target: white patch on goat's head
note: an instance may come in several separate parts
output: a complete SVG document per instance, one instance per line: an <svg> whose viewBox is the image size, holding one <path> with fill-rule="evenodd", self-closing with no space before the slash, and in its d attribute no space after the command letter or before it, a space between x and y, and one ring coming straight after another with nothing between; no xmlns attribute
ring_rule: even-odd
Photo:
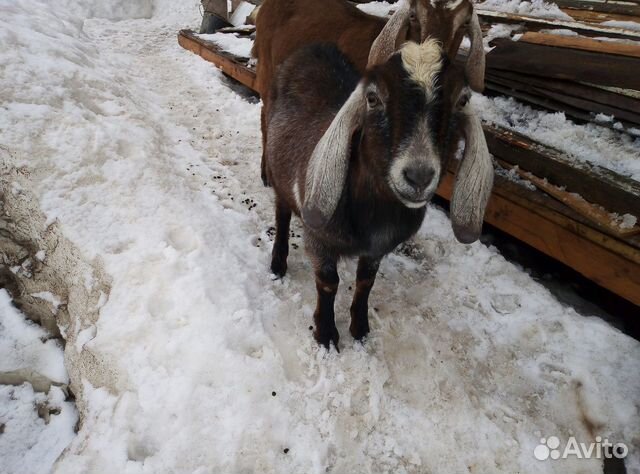
<svg viewBox="0 0 640 474"><path fill-rule="evenodd" d="M420 85L424 89L428 100L432 98L434 94L436 86L436 79L442 68L442 50L438 41L432 39L428 39L421 44L409 42L404 45L401 50L401 54L403 65L413 81Z"/></svg>

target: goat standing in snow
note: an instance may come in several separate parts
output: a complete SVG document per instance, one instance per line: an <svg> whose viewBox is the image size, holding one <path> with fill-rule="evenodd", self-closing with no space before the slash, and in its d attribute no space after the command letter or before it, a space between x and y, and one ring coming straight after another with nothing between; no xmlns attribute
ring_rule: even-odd
<svg viewBox="0 0 640 474"><path fill-rule="evenodd" d="M333 44L316 44L301 48L282 64L270 92L270 109L266 118L267 140L265 152L265 171L276 193L276 232L271 268L276 275L283 276L287 268L289 226L292 213L302 217L306 250L312 261L316 275L317 304L314 316L316 341L328 348L332 342L337 349L339 337L334 318L334 301L339 282L336 263L341 256L358 256L357 285L351 309L350 333L357 340L368 335L368 299L381 258L415 233L422 223L428 202L437 188L448 158L453 154L462 135L466 138L464 157L457 174L451 207L453 227L459 240L469 242L476 240L480 232L485 208L493 182L493 169L480 123L468 104L469 91L463 70L449 62L437 41L427 40L421 45L409 42L394 54L399 24L391 19L371 47L366 73L362 76L343 53Z"/></svg>

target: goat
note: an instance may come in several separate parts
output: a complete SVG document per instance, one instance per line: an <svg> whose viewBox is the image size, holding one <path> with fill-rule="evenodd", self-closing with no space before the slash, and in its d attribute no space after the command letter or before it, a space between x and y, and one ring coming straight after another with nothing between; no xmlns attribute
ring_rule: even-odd
<svg viewBox="0 0 640 474"><path fill-rule="evenodd" d="M387 23L386 19L366 14L345 0L266 0L260 7L256 20L256 36L252 55L258 59L256 74L256 88L261 95L263 103L261 121L264 151L267 132L265 122L269 107L269 90L278 66L298 48L316 42L327 42L335 44L349 58L360 73L364 72L368 59L370 48ZM484 86L484 53L480 25L471 0L407 0L401 3L389 22L395 24L395 43L387 43L394 52L406 40L421 42L428 37L440 41L449 59L454 60L466 29L471 39L471 48L466 65L467 79L471 89L481 92ZM265 185L270 185L265 170L263 151L262 168L262 178Z"/></svg>
<svg viewBox="0 0 640 474"><path fill-rule="evenodd" d="M468 104L469 92L462 70L449 61L436 40L430 39L421 44L409 42L392 55L399 29L391 20L376 38L369 54L368 65L363 75L336 45L324 43L305 46L294 53L281 66L269 93L270 107L266 122L265 170L275 192L276 233L271 262L271 271L282 278L287 270L289 224L293 212L303 220L305 248L314 266L317 292L314 338L328 349L331 343L338 349L339 336L334 319L334 301L338 286L337 262L340 257L358 256L357 283L351 310L350 334L359 341L369 333L368 299L382 257L418 231L425 215L427 203L435 191L446 166L446 160L455 150L462 135L466 136L466 144L452 199L452 219L455 233L461 241L475 241L480 232L484 211L493 182L493 169L480 123Z"/></svg>

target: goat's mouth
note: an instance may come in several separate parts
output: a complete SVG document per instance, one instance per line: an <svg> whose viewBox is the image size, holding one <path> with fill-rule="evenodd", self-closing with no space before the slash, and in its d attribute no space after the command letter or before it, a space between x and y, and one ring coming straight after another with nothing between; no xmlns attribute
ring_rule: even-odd
<svg viewBox="0 0 640 474"><path fill-rule="evenodd" d="M421 195L409 194L402 191L391 181L391 188L395 195L402 204L409 208L415 208L415 209L423 207L429 202L434 192L430 191L425 194Z"/></svg>

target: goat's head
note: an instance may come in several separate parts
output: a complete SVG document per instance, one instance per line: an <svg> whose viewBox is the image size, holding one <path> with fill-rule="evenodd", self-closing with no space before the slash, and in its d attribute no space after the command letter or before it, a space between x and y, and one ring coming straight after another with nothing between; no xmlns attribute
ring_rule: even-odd
<svg viewBox="0 0 640 474"><path fill-rule="evenodd" d="M471 45L466 64L466 73L468 84L472 90L482 92L484 86L485 58L479 21L471 0L406 0L394 14L395 20L403 24L403 32L400 36L419 43L429 38L435 39L440 42L447 57L452 60L456 57L461 41L466 33L469 37Z"/></svg>
<svg viewBox="0 0 640 474"><path fill-rule="evenodd" d="M451 142L453 124L458 121L466 138L464 157L457 176L451 205L454 232L459 241L467 243L476 240L480 234L484 211L493 182L493 169L480 123L468 104L469 91L461 71L450 65L437 40L427 40L421 44L407 43L398 52L394 52L397 35L401 26L392 18L375 42L370 53L367 71L355 90L341 108L316 146L307 169L307 182L302 214L303 222L312 228L320 228L326 225L334 214L345 185L354 136L360 137L361 154L369 161L364 164L383 189L407 207L418 208L426 205L438 186Z"/></svg>

